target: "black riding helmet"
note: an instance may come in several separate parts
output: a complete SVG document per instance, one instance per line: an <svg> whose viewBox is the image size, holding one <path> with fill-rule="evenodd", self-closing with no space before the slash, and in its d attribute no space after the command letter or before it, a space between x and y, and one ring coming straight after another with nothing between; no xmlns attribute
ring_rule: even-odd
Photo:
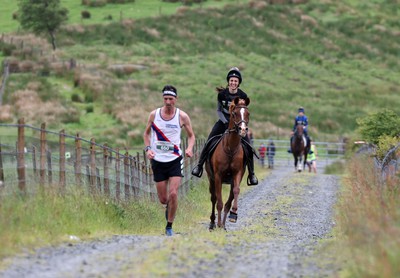
<svg viewBox="0 0 400 278"><path fill-rule="evenodd" d="M229 80L231 77L235 77L239 79L239 83L240 85L242 81L242 77L240 72L238 68L236 67L234 67L230 69L227 75L227 82L229 82Z"/></svg>

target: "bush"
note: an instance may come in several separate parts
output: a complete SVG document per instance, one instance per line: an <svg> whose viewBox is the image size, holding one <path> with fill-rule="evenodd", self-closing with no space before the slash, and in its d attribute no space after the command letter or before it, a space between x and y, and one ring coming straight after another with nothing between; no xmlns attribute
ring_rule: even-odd
<svg viewBox="0 0 400 278"><path fill-rule="evenodd" d="M133 3L136 1L134 0L107 0L108 3L119 4L129 3Z"/></svg>
<svg viewBox="0 0 400 278"><path fill-rule="evenodd" d="M86 6L93 7L102 7L106 5L107 3L107 1L105 0L82 0L81 4Z"/></svg>
<svg viewBox="0 0 400 278"><path fill-rule="evenodd" d="M16 46L12 44L7 43L2 41L0 41L0 51L2 51L3 55L6 56L11 56L13 51L16 49Z"/></svg>
<svg viewBox="0 0 400 278"><path fill-rule="evenodd" d="M90 104L86 106L86 112L89 113L93 113L94 112L94 108L93 104Z"/></svg>
<svg viewBox="0 0 400 278"><path fill-rule="evenodd" d="M81 97L80 98L79 94L75 93L73 93L71 97L71 101L74 102L82 103L83 101Z"/></svg>
<svg viewBox="0 0 400 278"><path fill-rule="evenodd" d="M87 19L91 18L91 15L89 11L88 11L85 10L81 12L81 16L83 19Z"/></svg>
<svg viewBox="0 0 400 278"><path fill-rule="evenodd" d="M359 126L358 132L360 133L364 140L377 145L381 136L387 135L392 137L399 136L400 132L400 116L392 110L386 109L385 110L362 118L357 119L357 123Z"/></svg>
<svg viewBox="0 0 400 278"><path fill-rule="evenodd" d="M384 135L379 137L378 147L376 151L377 158L382 161L390 149L396 146L400 142L400 138L386 135Z"/></svg>

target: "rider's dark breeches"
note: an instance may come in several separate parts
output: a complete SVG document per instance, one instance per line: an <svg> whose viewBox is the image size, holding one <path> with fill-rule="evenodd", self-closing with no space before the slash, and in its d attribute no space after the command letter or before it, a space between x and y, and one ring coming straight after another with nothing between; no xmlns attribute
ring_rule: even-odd
<svg viewBox="0 0 400 278"><path fill-rule="evenodd" d="M208 140L213 137L217 135L223 134L226 130L228 128L228 124L224 124L222 121L218 120L214 125L209 135L207 140Z"/></svg>
<svg viewBox="0 0 400 278"><path fill-rule="evenodd" d="M201 153L200 156L198 164L203 165L207 158L211 144L210 139L211 138L217 135L223 134L227 128L228 126L228 124L224 124L222 121L218 120L214 125L203 148Z"/></svg>
<svg viewBox="0 0 400 278"><path fill-rule="evenodd" d="M254 174L254 158L253 149L250 143L251 143L250 140L249 136L246 135L243 139L244 140L249 144L245 144L247 151L246 149L248 155L247 160L248 158L248 164L247 162L249 174Z"/></svg>

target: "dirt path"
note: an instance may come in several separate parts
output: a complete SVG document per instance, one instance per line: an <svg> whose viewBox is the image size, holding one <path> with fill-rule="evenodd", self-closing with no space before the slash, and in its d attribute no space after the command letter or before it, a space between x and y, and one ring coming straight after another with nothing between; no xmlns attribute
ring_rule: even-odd
<svg viewBox="0 0 400 278"><path fill-rule="evenodd" d="M240 197L238 223L227 225L227 243L218 251L218 255L209 257L191 256L191 252L196 252L196 247L183 257L173 252L161 268L167 265L168 273L155 270L153 265L149 268L152 272L146 272L146 264L149 256L153 256L158 252L165 252L164 247L169 238L162 236L115 236L106 240L65 245L55 248L46 248L38 250L35 254L29 254L14 259L8 269L0 272L0 277L203 277L333 277L338 267L326 262L320 252L315 252L320 240L330 237L329 233L333 225L332 207L336 201L336 195L338 188L338 177L321 174L295 173L287 167L279 167L257 186ZM181 234L176 240L183 242L192 240L193 234ZM208 223L204 223L205 230Z"/></svg>

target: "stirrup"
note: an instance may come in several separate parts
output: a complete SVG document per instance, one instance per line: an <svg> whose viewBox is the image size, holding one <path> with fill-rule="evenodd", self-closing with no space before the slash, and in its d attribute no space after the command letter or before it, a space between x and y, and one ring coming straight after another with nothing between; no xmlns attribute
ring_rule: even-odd
<svg viewBox="0 0 400 278"><path fill-rule="evenodd" d="M258 184L258 180L254 174L252 175L248 175L247 181L247 185L250 186L256 185Z"/></svg>
<svg viewBox="0 0 400 278"><path fill-rule="evenodd" d="M202 176L203 170L203 166L202 168L199 164L195 166L192 171L191 174L195 176L200 178Z"/></svg>

